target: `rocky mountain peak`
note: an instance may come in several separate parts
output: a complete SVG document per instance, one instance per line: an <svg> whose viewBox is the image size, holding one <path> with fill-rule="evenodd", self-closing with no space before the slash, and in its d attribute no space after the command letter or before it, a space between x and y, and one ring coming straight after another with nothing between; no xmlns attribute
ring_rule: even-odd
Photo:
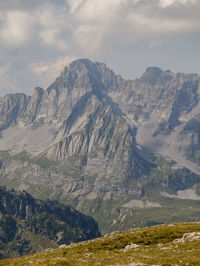
<svg viewBox="0 0 200 266"><path fill-rule="evenodd" d="M68 66L66 66L58 79L60 82L64 81L64 87L71 89L75 87L75 88L80 87L80 86L84 88L86 87L88 88L98 84L101 83L99 70L97 68L96 64L91 61L87 59L80 59L75 61L74 61Z"/></svg>
<svg viewBox="0 0 200 266"><path fill-rule="evenodd" d="M109 222L111 227L121 225L123 215L129 215L124 208L143 206L162 207L157 204L151 204L146 201L142 201L140 197L146 197L154 187L166 191L166 187L176 191L189 188L199 182L200 165L199 161L200 141L199 115L200 101L200 77L194 74L173 73L169 70L165 71L157 67L148 67L143 76L135 80L125 80L104 64L86 59L79 59L67 66L53 84L46 90L39 88L35 89L32 97L18 94L0 98L0 128L1 132L0 145L2 157L2 162L0 172L0 182L19 184L17 188L33 191L32 186L36 187L34 194L69 201L80 209L84 208L87 214L98 214L104 209L98 209L93 200L97 202L105 201L106 211L109 205L107 199L112 204L112 199L118 203L124 195L130 202L122 202L119 209ZM157 154L171 158L174 162L165 161L161 157L157 159ZM184 166L195 173L180 168ZM27 213L31 213L28 206Z"/></svg>
<svg viewBox="0 0 200 266"><path fill-rule="evenodd" d="M33 92L33 98L35 94L37 97L38 95L42 95L44 92L43 88L39 87L35 87L34 91Z"/></svg>
<svg viewBox="0 0 200 266"><path fill-rule="evenodd" d="M144 74L146 76L159 75L163 73L163 70L160 68L155 66L153 67L147 67Z"/></svg>
<svg viewBox="0 0 200 266"><path fill-rule="evenodd" d="M78 76L78 73L83 73L81 74L88 72L88 68L91 67L89 68L93 67L90 65L93 64L90 60L86 59L79 59L77 60L76 60L70 63L69 65L65 66L60 76L61 77L64 79L68 78L69 73L72 72L76 73Z"/></svg>
<svg viewBox="0 0 200 266"><path fill-rule="evenodd" d="M171 71L167 70L168 71L163 71L161 68L157 67L148 67L142 76L139 80L149 84L149 85L154 86L165 87L168 82L172 79L174 75Z"/></svg>
<svg viewBox="0 0 200 266"><path fill-rule="evenodd" d="M89 70L90 68L90 71L93 67L94 69L95 63L94 64L91 60L87 59L80 59L76 60L71 63L70 62L69 69L73 70L75 69L81 71L82 71L83 68L85 68Z"/></svg>

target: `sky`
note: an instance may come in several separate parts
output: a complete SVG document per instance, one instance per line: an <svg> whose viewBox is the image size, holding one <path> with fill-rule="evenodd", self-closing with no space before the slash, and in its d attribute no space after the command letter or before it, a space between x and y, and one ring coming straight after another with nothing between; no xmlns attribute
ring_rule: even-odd
<svg viewBox="0 0 200 266"><path fill-rule="evenodd" d="M165 70L169 69L174 72L196 73L200 74L200 0L33 0L0 0L0 96L8 93L21 92L31 95L34 87L38 86L46 88L52 83L66 65L79 58L87 58L92 60L106 63L108 67L112 68L116 74L120 74L127 79L134 79L141 76L148 66L157 66Z"/></svg>

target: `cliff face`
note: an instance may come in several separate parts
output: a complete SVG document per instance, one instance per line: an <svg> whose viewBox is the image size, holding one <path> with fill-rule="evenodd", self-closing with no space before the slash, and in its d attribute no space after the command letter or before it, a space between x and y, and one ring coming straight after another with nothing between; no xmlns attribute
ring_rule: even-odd
<svg viewBox="0 0 200 266"><path fill-rule="evenodd" d="M199 117L199 103L200 81L198 74L184 74L180 73L174 74L169 71L162 71L161 69L153 67L155 68L148 68L141 78L132 82L131 86L123 91L123 102L128 102L128 114L136 120L138 124L138 129L137 140L141 146L144 146L152 151L161 153L169 156L181 165L189 168L194 171L199 172L198 167L194 166L199 164L198 158L196 157L199 150L199 129L198 125ZM191 119L195 124L194 128L190 126L188 128L188 123L191 124ZM194 162L195 164L188 163L185 159Z"/></svg>
<svg viewBox="0 0 200 266"><path fill-rule="evenodd" d="M126 80L117 75L103 63L94 63L86 59L82 59L73 62L63 70L61 74L51 86L45 90L36 87L32 97L21 94L13 94L0 98L0 128L1 132L0 145L0 154L1 164L0 177L2 184L21 189L25 189L40 198L55 198L73 205L88 214L94 215L100 222L100 226L106 231L117 226L121 219L127 220L121 228L128 228L134 210L140 206L162 206L161 202L150 202L150 195L156 194L156 201L160 201L160 193L164 191L172 195L180 190L192 189L193 198L198 198L199 168L200 131L199 100L200 79L198 75L192 74L173 73L169 71L164 71L157 67L147 68L142 77L135 80ZM107 224L102 219L102 212L109 217L109 208L113 211ZM109 201L110 207L106 208L106 201ZM128 208L123 206L133 206Z"/></svg>
<svg viewBox="0 0 200 266"><path fill-rule="evenodd" d="M8 95L0 99L0 129L6 138L0 142L1 149L10 148L20 151L26 150L38 154L50 149L47 153L49 158L60 159L94 150L94 143L101 149L110 146L111 132L117 131L116 127L121 123L120 128L123 128L125 136L130 133L136 156L137 150L135 137L137 132L137 142L153 151L160 148L162 154L163 150L175 151L170 143L172 141L185 159L189 159L198 164L196 156L199 149L199 100L200 80L197 74L184 74L180 73L174 74L169 71L163 71L158 67L147 68L142 77L133 81L124 79L117 75L104 64L91 62L85 58L71 63L48 89L44 90L40 88L35 89L32 97L21 94ZM30 142L33 132L29 129L34 129L37 136L37 142L42 144L41 148L37 147L33 148ZM107 124L114 122L111 131L106 133ZM12 133L4 130L16 126ZM76 141L74 151L70 148ZM155 143L161 144L155 148ZM105 135L107 139L102 140ZM5 141L11 143L6 145Z"/></svg>
<svg viewBox="0 0 200 266"><path fill-rule="evenodd" d="M97 164L104 165L105 176L108 172L114 176L129 177L144 174L148 171L148 164L139 154L135 139L136 133L136 127L129 124L126 120L126 115L122 113L117 104L108 96L107 92L112 89L119 86L121 80L102 64L95 64L87 60L79 60L64 69L59 78L45 91L39 88L36 88L31 98L24 95L10 95L6 97L6 103L2 104L3 108L1 119L7 121L7 127L16 125L16 131L13 129L11 134L16 134L11 141L15 149L31 151L29 150L32 145L31 137L34 129L36 134L37 141L42 143L42 149L35 150L35 152L45 154L49 159L56 160L63 160L75 156L85 156L85 160L84 165L89 171L90 167L89 162L95 159ZM43 134L45 138L45 130L48 130L47 137L48 140L46 144L40 139ZM10 111L10 105L12 105L12 111L10 115L10 122L3 116L4 112L7 116ZM13 97L17 99L16 108L13 102L10 103ZM120 163L124 167L119 167ZM143 167L144 163L146 167Z"/></svg>

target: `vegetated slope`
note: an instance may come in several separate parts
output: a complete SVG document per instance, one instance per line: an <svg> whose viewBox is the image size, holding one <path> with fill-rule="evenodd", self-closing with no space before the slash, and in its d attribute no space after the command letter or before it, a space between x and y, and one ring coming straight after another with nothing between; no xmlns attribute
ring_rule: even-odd
<svg viewBox="0 0 200 266"><path fill-rule="evenodd" d="M0 261L0 265L56 265L54 264L61 265L111 265L199 265L200 257L200 223L185 223L183 224L170 224L144 228L138 228L123 232L114 232L101 238L76 244L72 244L68 246L62 246L58 249L52 249L44 252L15 259Z"/></svg>
<svg viewBox="0 0 200 266"><path fill-rule="evenodd" d="M54 201L45 201L35 200L31 195L24 191L24 192L7 191L4 187L0 187L0 258L12 257L21 255L42 250L46 248L55 247L61 244L68 244L73 242L77 242L101 236L100 235L97 224L91 217L84 216L84 215L70 207Z"/></svg>
<svg viewBox="0 0 200 266"><path fill-rule="evenodd" d="M199 201L200 181L198 160L199 146L199 99L200 77L195 74L175 74L156 67L148 68L140 79L133 80L125 80L101 63L94 63L86 59L79 59L67 66L53 84L48 89L36 88L32 97L21 94L8 95L0 99L0 127L1 131L0 146L0 176L1 184L30 192L36 197L43 199L47 198L56 199L62 202L71 204L86 214L92 215L98 222L102 233L120 229L127 229L131 226L141 226L167 221L195 221L199 219Z"/></svg>

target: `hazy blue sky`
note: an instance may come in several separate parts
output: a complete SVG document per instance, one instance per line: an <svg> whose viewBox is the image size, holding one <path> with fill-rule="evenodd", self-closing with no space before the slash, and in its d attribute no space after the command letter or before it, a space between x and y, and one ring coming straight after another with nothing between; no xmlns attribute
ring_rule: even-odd
<svg viewBox="0 0 200 266"><path fill-rule="evenodd" d="M127 78L135 78L140 76L148 66L159 66L165 70L169 69L175 72L194 72L200 74L200 0L0 0L0 94L22 91L31 94L34 87L39 86L46 88L58 75L64 66L68 64L73 60L79 58L88 58L94 61L104 62L116 72Z"/></svg>

